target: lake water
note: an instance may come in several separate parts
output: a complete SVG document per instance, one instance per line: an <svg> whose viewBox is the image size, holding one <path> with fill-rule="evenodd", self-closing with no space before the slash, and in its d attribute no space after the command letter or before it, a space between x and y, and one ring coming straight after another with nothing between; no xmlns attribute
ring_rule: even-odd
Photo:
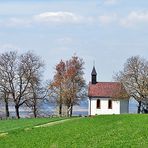
<svg viewBox="0 0 148 148"><path fill-rule="evenodd" d="M86 101L81 101L80 104L80 106L74 106L73 111L73 115L88 115L88 100L84 100ZM137 103L134 99L130 99L129 104L129 113L137 113ZM50 110L50 113L54 113L55 111L56 106L53 104L47 105L49 104L45 104L45 106L44 104L42 110L49 112Z"/></svg>
<svg viewBox="0 0 148 148"><path fill-rule="evenodd" d="M57 108L55 104L53 103L42 103L40 110L40 114L45 116L54 115L55 115L55 109ZM88 115L88 102L86 99L85 101L81 101L80 104L80 106L74 106L73 111L73 115L75 116L84 115L82 116ZM129 113L137 113L137 102L133 99L132 98L129 102ZM20 115L21 117L25 117L29 116L27 117L33 116L32 112L27 109L29 108L20 108ZM14 107L10 107L10 112L11 116L15 116L15 114ZM1 115L2 113L2 112L0 113ZM4 109L3 110L4 112ZM3 114L4 116L4 113Z"/></svg>

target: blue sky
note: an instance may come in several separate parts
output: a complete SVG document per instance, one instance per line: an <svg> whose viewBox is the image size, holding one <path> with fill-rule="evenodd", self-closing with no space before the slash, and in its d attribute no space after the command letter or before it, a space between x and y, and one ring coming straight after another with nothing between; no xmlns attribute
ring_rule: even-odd
<svg viewBox="0 0 148 148"><path fill-rule="evenodd" d="M24 52L30 50L34 51L38 55L45 61L46 67L44 79L52 79L54 72L54 67L61 59L65 60L70 58L75 53L85 61L85 77L88 83L90 76L94 60L98 76L98 81L112 81L112 77L114 73L122 69L125 62L130 56L139 55L145 58L148 58L148 28L147 30L148 22L148 0L21 0L0 0L0 52L2 52L14 49L20 52Z"/></svg>

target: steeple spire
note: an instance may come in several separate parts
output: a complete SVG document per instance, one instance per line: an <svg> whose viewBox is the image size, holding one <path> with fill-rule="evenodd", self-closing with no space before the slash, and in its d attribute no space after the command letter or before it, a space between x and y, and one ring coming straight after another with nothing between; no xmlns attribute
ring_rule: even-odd
<svg viewBox="0 0 148 148"><path fill-rule="evenodd" d="M92 84L96 84L97 82L97 73L94 65L93 68L91 75L92 80Z"/></svg>

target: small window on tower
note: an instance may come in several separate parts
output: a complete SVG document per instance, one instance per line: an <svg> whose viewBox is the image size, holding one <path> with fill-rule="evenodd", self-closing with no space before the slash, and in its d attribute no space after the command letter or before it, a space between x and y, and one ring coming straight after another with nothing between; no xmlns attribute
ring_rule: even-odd
<svg viewBox="0 0 148 148"><path fill-rule="evenodd" d="M101 108L100 103L100 99L97 100L96 108L99 109Z"/></svg>
<svg viewBox="0 0 148 148"><path fill-rule="evenodd" d="M112 100L108 100L108 109L112 109Z"/></svg>

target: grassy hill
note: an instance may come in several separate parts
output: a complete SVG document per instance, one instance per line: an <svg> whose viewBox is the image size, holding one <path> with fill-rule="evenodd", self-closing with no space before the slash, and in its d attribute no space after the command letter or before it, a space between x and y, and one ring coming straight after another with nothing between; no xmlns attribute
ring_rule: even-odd
<svg viewBox="0 0 148 148"><path fill-rule="evenodd" d="M40 148L62 148L66 147L71 148L71 147L76 148L97 147L95 148L102 147L127 147L148 148L148 115L109 115L101 116L81 118L77 118L61 123L45 127L33 128L35 120L39 119L24 119L21 124L18 124L18 126L24 126L21 128L8 130L9 128L6 123L2 126L4 130L5 125L7 126L7 130L5 130L9 133L5 135L1 134L0 137L0 147L5 148L9 147L14 148L12 147L27 148L35 148L33 147ZM25 125L27 125L27 120L34 120L30 125L31 128L26 129ZM0 132L1 130L1 126L3 121L0 121ZM7 122L11 125L11 121L4 121ZM21 122L16 120L15 120L15 122ZM37 123L40 124L42 123Z"/></svg>
<svg viewBox="0 0 148 148"><path fill-rule="evenodd" d="M22 119L24 118L17 120L18 119L12 120L1 120L0 123L0 134L3 133L4 133L20 129L22 129L22 130L26 128L33 128L34 126L41 125L47 123L57 121L65 119L63 118L36 118L36 119L34 118L30 119L32 118L24 119L26 118Z"/></svg>

